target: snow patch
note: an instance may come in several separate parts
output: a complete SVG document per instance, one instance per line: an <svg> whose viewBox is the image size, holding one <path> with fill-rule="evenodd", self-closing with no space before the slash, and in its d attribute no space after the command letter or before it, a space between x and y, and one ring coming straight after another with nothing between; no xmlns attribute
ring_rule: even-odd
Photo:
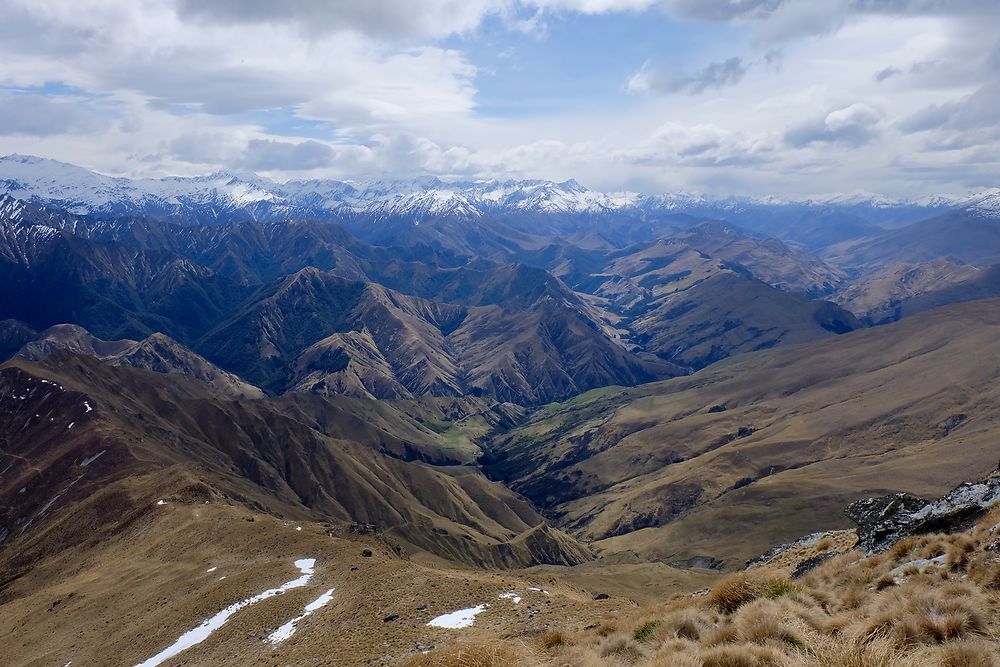
<svg viewBox="0 0 1000 667"><path fill-rule="evenodd" d="M87 457L80 465L81 467L85 467L92 463L102 456L107 450L103 450L90 457Z"/></svg>
<svg viewBox="0 0 1000 667"><path fill-rule="evenodd" d="M210 573L215 571L217 570L217 566L213 566L206 570L206 573Z"/></svg>
<svg viewBox="0 0 1000 667"><path fill-rule="evenodd" d="M246 607L268 598L282 594L288 590L307 585L314 573L315 558L295 560L295 566L301 571L301 576L288 582L276 588L269 589L249 598L232 604L205 621L195 628L181 635L173 644L144 662L139 663L134 667L155 667L186 650L204 641L216 630L223 626L234 614Z"/></svg>
<svg viewBox="0 0 1000 667"><path fill-rule="evenodd" d="M498 597L500 599L508 599L512 601L515 605L520 603L522 598L514 592L507 592L503 593L500 593Z"/></svg>
<svg viewBox="0 0 1000 667"><path fill-rule="evenodd" d="M89 403L90 402L84 401L84 405L86 409L86 413L88 413L92 411L93 410Z"/></svg>
<svg viewBox="0 0 1000 667"><path fill-rule="evenodd" d="M331 588L314 601L306 605L303 613L284 624L270 634L267 640L271 644L276 645L286 640L292 636L296 629L296 625L301 621L330 602L335 589Z"/></svg>
<svg viewBox="0 0 1000 667"><path fill-rule="evenodd" d="M156 505L161 506L166 505L166 502L163 500L161 499L157 501Z"/></svg>
<svg viewBox="0 0 1000 667"><path fill-rule="evenodd" d="M427 623L427 626L454 629L459 629L469 627L473 625L476 615L480 614L489 607L485 604L481 604L474 607L459 610L438 616Z"/></svg>

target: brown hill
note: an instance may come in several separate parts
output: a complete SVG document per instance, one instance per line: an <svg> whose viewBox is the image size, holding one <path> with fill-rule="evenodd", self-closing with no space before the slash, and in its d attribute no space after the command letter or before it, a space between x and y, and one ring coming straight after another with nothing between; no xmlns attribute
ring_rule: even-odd
<svg viewBox="0 0 1000 667"><path fill-rule="evenodd" d="M264 394L260 389L243 381L238 377L217 367L164 334L154 334L141 341L124 340L114 341L105 341L92 336L84 328L75 325L65 324L50 327L22 347L17 355L38 363L58 349L95 357L105 364L147 369L159 373L177 373L203 382L222 395L244 398L261 398Z"/></svg>
<svg viewBox="0 0 1000 667"><path fill-rule="evenodd" d="M597 544L606 554L634 552L646 558L680 561L717 558L732 566L772 545L809 532L818 522L835 528L845 522L840 509L856 497L897 490L934 494L965 478L977 478L995 465L996 409L1000 351L1000 301L988 300L931 310L893 324L808 344L732 358L688 377L626 390L604 389L540 411L529 423L493 441L489 473L522 492L562 527Z"/></svg>
<svg viewBox="0 0 1000 667"><path fill-rule="evenodd" d="M882 324L932 308L955 303L1000 296L1000 265L982 268L940 259L918 264L897 264L862 275L831 299L853 312L865 321L874 324Z"/></svg>
<svg viewBox="0 0 1000 667"><path fill-rule="evenodd" d="M719 222L707 222L670 236L669 243L682 245L731 265L743 267L758 279L774 287L811 296L821 296L831 293L845 277L844 272L810 253L789 246L775 238L757 238L729 225Z"/></svg>
<svg viewBox="0 0 1000 667"><path fill-rule="evenodd" d="M861 325L852 314L828 301L812 301L802 296L778 290L754 278L725 270L698 281L689 287L649 303L647 311L636 314L625 326L632 332L632 338L642 349L670 362L696 369L701 368L731 355L824 338L856 329Z"/></svg>
<svg viewBox="0 0 1000 667"><path fill-rule="evenodd" d="M608 384L632 385L680 373L671 365L642 359L628 352L600 320L600 313L544 271L507 266L490 274L496 280L482 284L454 280L445 293L470 305L442 303L399 293L379 285L354 282L314 269L306 269L263 290L242 313L209 334L198 346L212 360L274 390L297 389L328 394L343 390L353 395L403 399L421 395L454 396L470 393L522 404L544 403Z"/></svg>
<svg viewBox="0 0 1000 667"><path fill-rule="evenodd" d="M913 264L927 262L943 257L955 263L987 266L1000 263L1000 224L995 220L964 211L955 211L903 227L835 245L824 251L824 259L839 266L866 269L870 270L901 262Z"/></svg>
<svg viewBox="0 0 1000 667"><path fill-rule="evenodd" d="M466 562L504 567L531 564L541 549L503 545L543 522L529 504L468 466L440 466L420 462L435 447L436 435L403 413L385 411L380 425L358 410L371 402L340 402L318 410L319 397L293 395L280 399L224 400L202 384L176 374L164 375L139 369L101 365L96 359L58 351L46 358L40 366L19 358L0 369L0 403L8 418L0 422L6 452L13 462L0 482L1 523L16 540L4 542L5 551L25 567L47 554L37 553L34 540L45 532L44 523L61 510L126 477L178 468L204 493L289 519L374 524L411 548ZM66 548L80 537L77 529L64 536ZM116 521L114 513L93 518L100 523ZM323 413L322 431L312 420ZM427 434L415 443L401 437L417 436ZM554 543L550 553L564 552ZM577 558L566 551L565 560Z"/></svg>

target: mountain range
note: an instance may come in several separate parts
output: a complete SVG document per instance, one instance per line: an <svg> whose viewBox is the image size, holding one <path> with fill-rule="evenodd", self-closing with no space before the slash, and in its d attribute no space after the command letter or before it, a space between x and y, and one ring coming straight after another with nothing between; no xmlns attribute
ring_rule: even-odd
<svg viewBox="0 0 1000 667"><path fill-rule="evenodd" d="M0 157L0 563L0 631L18 665L139 663L200 622L287 579L298 566L309 595L288 591L234 616L233 624L184 654L197 664L240 664L263 649L270 664L317 664L317 655L351 664L392 664L456 639L431 619L480 607L490 633L532 638L572 617L591 630L594 614L615 614L631 602L705 587L779 544L822 530L839 554L854 544L843 508L865 497L903 492L937 496L996 467L1000 307L1000 191L906 202L859 194L802 201L594 192L573 181L273 181L250 174L144 179L113 178L48 159ZM289 617L311 641L259 647ZM324 591L331 599L324 626L292 613Z"/></svg>

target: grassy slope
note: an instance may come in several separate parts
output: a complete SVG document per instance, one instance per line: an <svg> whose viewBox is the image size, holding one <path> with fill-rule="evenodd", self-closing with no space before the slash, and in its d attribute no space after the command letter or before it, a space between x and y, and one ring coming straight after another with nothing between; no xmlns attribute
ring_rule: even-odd
<svg viewBox="0 0 1000 667"><path fill-rule="evenodd" d="M607 553L634 551L646 558L672 560L703 556L720 558L732 568L772 545L815 530L846 526L841 507L854 498L895 489L936 495L963 479L978 477L996 465L996 407L1000 401L1000 301L982 301L931 311L887 327L857 332L814 344L769 351L723 362L692 376L614 393L605 392L567 407L542 412L532 421L493 443L507 458L492 469L577 535L595 541ZM949 430L937 425L955 414L966 418Z"/></svg>

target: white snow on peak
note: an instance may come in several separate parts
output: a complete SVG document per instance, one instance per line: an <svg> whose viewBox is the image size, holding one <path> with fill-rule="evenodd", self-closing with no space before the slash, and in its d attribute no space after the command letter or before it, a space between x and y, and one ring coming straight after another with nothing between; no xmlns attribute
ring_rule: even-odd
<svg viewBox="0 0 1000 667"><path fill-rule="evenodd" d="M961 202L959 207L979 217L994 219L1000 219L1000 188L995 188L990 190L979 193Z"/></svg>
<svg viewBox="0 0 1000 667"><path fill-rule="evenodd" d="M595 214L633 211L687 212L711 214L742 211L751 207L814 206L845 206L884 209L911 206L934 208L963 207L986 217L1000 216L1000 190L990 190L968 197L937 195L916 200L900 200L865 191L822 195L799 201L773 197L711 197L693 193L641 194L633 191L605 192L589 189L572 179L560 182L534 179L488 179L446 181L432 176L407 180L290 180L282 184L251 173L223 171L203 176L131 179L104 175L70 164L31 156L11 155L0 158L0 194L0 220L22 215L16 200L52 205L78 214L168 214L193 211L211 219L222 218L224 213L238 212L254 220L273 211L281 219L303 218L321 212L368 215L376 219L406 216L417 222L432 215L477 218L504 213Z"/></svg>

